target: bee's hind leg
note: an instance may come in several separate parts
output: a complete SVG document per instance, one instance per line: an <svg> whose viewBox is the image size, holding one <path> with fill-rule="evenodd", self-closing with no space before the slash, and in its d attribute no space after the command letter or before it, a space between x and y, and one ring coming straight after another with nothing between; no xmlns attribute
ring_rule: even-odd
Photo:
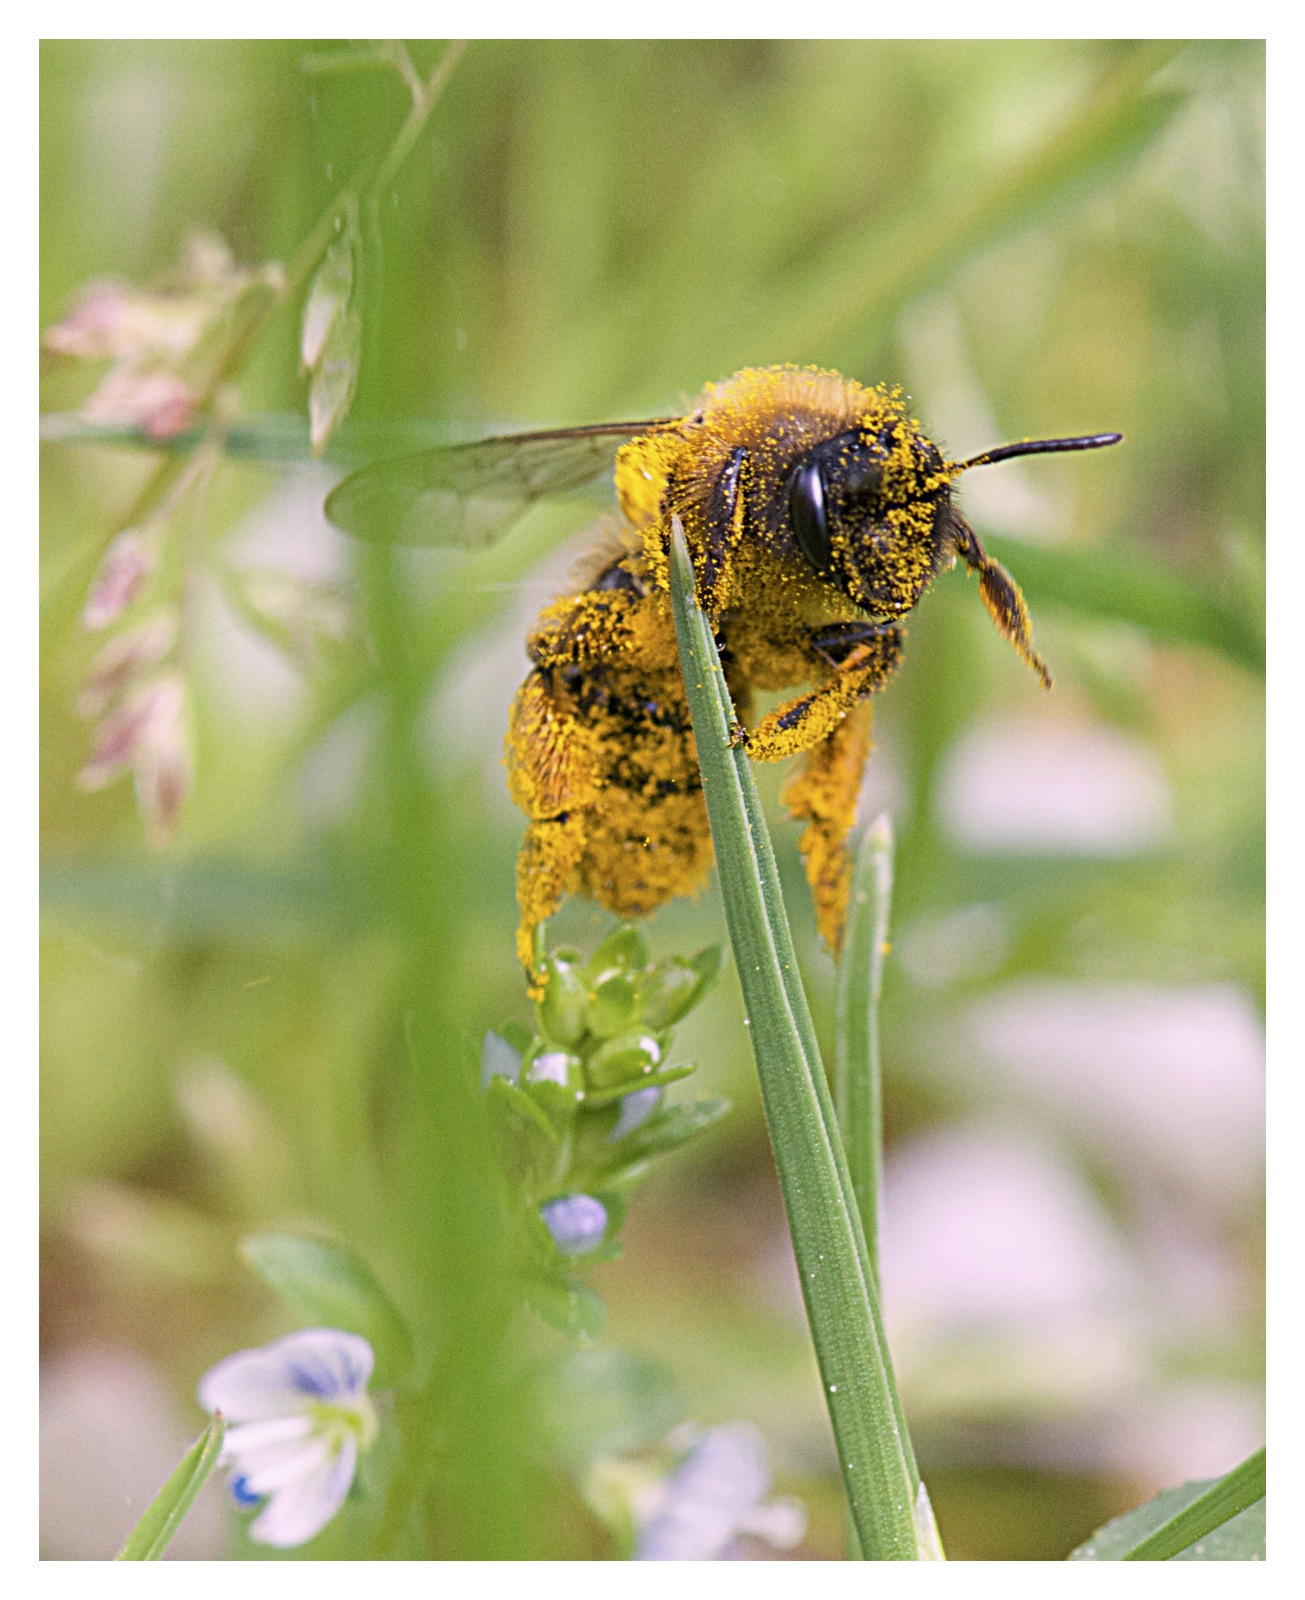
<svg viewBox="0 0 1305 1600"><path fill-rule="evenodd" d="M588 839L590 811L597 794L592 731L574 714L565 697L558 694L552 672L537 669L526 680L514 701L504 754L510 795L530 821L517 858L516 879L520 918L517 936L517 955L529 979L531 998L541 999L541 975L535 967L534 935L540 923L556 911L575 878Z"/></svg>
<svg viewBox="0 0 1305 1600"><path fill-rule="evenodd" d="M830 954L837 959L841 950L851 876L851 859L846 840L853 823L863 769L871 747L872 704L865 699L851 709L825 738L809 749L801 769L786 782L780 796L793 819L807 821L799 845L816 912L818 930Z"/></svg>
<svg viewBox="0 0 1305 1600"><path fill-rule="evenodd" d="M532 821L522 841L516 862L516 883L520 917L516 939L518 959L530 979L531 998L542 998L536 991L540 976L535 967L535 933L540 924L557 910L570 885L586 846L587 830L583 813L564 813L554 818Z"/></svg>

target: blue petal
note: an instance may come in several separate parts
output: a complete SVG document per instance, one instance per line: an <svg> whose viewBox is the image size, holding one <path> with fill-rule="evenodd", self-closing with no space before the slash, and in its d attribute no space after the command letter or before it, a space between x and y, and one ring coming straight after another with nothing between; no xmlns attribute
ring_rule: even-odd
<svg viewBox="0 0 1305 1600"><path fill-rule="evenodd" d="M621 1099L618 1120L604 1141L610 1144L616 1142L645 1122L658 1108L662 1092L660 1088L651 1087L633 1091Z"/></svg>
<svg viewBox="0 0 1305 1600"><path fill-rule="evenodd" d="M246 1476L241 1475L231 1479L228 1486L231 1493L238 1506L244 1509L259 1505L263 1497L249 1490Z"/></svg>
<svg viewBox="0 0 1305 1600"><path fill-rule="evenodd" d="M286 1372L294 1387L301 1393L322 1399L335 1399L340 1392L339 1381L324 1361L314 1358L311 1353L306 1353L287 1363Z"/></svg>

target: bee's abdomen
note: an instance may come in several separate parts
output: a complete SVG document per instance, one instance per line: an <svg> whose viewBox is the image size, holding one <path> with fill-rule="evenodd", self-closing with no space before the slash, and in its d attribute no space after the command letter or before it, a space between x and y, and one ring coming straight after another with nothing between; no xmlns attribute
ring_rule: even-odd
<svg viewBox="0 0 1305 1600"><path fill-rule="evenodd" d="M646 915L674 896L695 891L704 881L711 862L710 835L669 608L660 595L644 593L636 575L614 562L587 591L556 603L544 612L528 642L536 695L548 704L552 745L582 753L587 782L583 806L568 809L568 827L578 817L580 831L572 886L622 917ZM530 766L542 758L517 712L508 739L508 765L513 769ZM536 831L556 821L534 812Z"/></svg>

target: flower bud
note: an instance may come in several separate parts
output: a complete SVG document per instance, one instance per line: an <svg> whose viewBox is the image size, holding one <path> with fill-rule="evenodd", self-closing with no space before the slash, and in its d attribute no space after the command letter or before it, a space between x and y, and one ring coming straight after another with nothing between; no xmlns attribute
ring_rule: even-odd
<svg viewBox="0 0 1305 1600"><path fill-rule="evenodd" d="M538 1009L540 1026L549 1039L564 1045L573 1045L579 1041L586 1029L586 1007L589 1002L588 991L579 973L572 964L555 953L545 958L544 965L544 995Z"/></svg>
<svg viewBox="0 0 1305 1600"><path fill-rule="evenodd" d="M157 557L157 536L152 530L126 529L112 541L101 560L82 614L83 627L91 631L100 630L116 620L138 595L154 569Z"/></svg>
<svg viewBox="0 0 1305 1600"><path fill-rule="evenodd" d="M662 1060L663 1050L657 1039L648 1034L631 1032L607 1041L588 1061L587 1075L590 1086L596 1090L615 1088L628 1081L633 1088L635 1080L654 1071Z"/></svg>
<svg viewBox="0 0 1305 1600"><path fill-rule="evenodd" d="M190 426L200 397L195 388L176 374L161 370L142 370L132 367L110 373L82 408L88 421L139 428L153 439L164 440L183 432Z"/></svg>
<svg viewBox="0 0 1305 1600"><path fill-rule="evenodd" d="M607 1211L601 1202L587 1194L575 1193L548 1202L540 1207L540 1214L558 1251L567 1256L578 1256L591 1253L602 1244L607 1228Z"/></svg>
<svg viewBox="0 0 1305 1600"><path fill-rule="evenodd" d="M170 843L172 827L181 806L193 789L193 761L185 718L185 685L179 674L159 679L155 699L134 759L136 804L145 822L148 841L158 849Z"/></svg>
<svg viewBox="0 0 1305 1600"><path fill-rule="evenodd" d="M77 701L77 708L81 715L88 718L101 716L141 669L155 664L167 655L175 641L177 624L175 613L169 610L158 610L141 626L110 639L96 655Z"/></svg>
<svg viewBox="0 0 1305 1600"><path fill-rule="evenodd" d="M304 309L301 333L301 364L305 372L313 370L321 361L328 337L335 323L343 314L353 291L354 273L354 254L351 238L341 238L329 247L311 286Z"/></svg>
<svg viewBox="0 0 1305 1600"><path fill-rule="evenodd" d="M193 775L189 742L185 726L185 683L179 675L172 672L145 682L104 720L97 729L91 758L79 775L79 784L86 790L98 790L129 766L134 772L137 804L146 822L151 844L167 844L172 822L191 788Z"/></svg>
<svg viewBox="0 0 1305 1600"><path fill-rule="evenodd" d="M657 964L643 990L643 1018L649 1026L661 1029L671 1026L687 1013L696 1002L701 983L700 974L681 958L670 958Z"/></svg>
<svg viewBox="0 0 1305 1600"><path fill-rule="evenodd" d="M579 1057L565 1051L544 1049L527 1059L523 1066L523 1081L534 1093L536 1099L547 1111L571 1112L584 1099L585 1081L582 1063Z"/></svg>

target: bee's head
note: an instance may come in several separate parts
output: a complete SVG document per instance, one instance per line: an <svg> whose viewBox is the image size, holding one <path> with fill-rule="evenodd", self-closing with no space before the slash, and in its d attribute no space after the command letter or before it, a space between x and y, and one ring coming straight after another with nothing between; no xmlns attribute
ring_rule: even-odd
<svg viewBox="0 0 1305 1600"><path fill-rule="evenodd" d="M940 452L905 417L881 417L817 444L800 458L789 475L786 493L789 522L798 547L815 570L874 616L896 618L912 608L946 557L951 478Z"/></svg>
<svg viewBox="0 0 1305 1600"><path fill-rule="evenodd" d="M1020 455L1095 448L1120 441L1119 433L1007 445L961 463L949 463L912 422L897 414L846 431L805 451L790 471L786 486L786 507L793 538L814 570L874 617L893 620L913 608L936 573L958 556L979 573L982 598L999 629L1050 687L1050 677L1030 641L1028 615L1017 584L987 552L952 502L952 483L966 469Z"/></svg>

